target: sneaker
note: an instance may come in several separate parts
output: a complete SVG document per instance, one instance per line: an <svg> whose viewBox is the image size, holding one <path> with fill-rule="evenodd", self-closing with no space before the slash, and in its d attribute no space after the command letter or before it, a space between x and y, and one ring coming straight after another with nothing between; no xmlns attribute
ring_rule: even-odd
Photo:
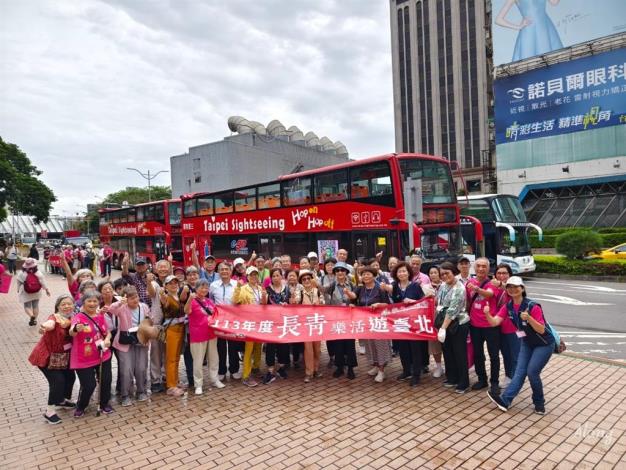
<svg viewBox="0 0 626 470"><path fill-rule="evenodd" d="M379 368L377 367L372 367L367 373L367 375L372 376L376 376L379 372Z"/></svg>
<svg viewBox="0 0 626 470"><path fill-rule="evenodd" d="M125 397L122 399L121 406L124 407L128 407L133 405L133 403L130 397Z"/></svg>
<svg viewBox="0 0 626 470"><path fill-rule="evenodd" d="M410 373L404 373L404 372L395 379L398 381L404 381L408 380L412 378L412 374Z"/></svg>
<svg viewBox="0 0 626 470"><path fill-rule="evenodd" d="M310 383L312 377L309 375L305 375L304 379L304 383Z"/></svg>
<svg viewBox="0 0 626 470"><path fill-rule="evenodd" d="M535 405L534 412L539 415L544 415L546 414L545 407L544 405Z"/></svg>
<svg viewBox="0 0 626 470"><path fill-rule="evenodd" d="M143 392L137 395L137 401L139 402L143 402L148 400L148 396L147 393Z"/></svg>
<svg viewBox="0 0 626 470"><path fill-rule="evenodd" d="M349 380L351 380L355 379L355 375L354 371L352 367L349 367L346 375Z"/></svg>
<svg viewBox="0 0 626 470"><path fill-rule="evenodd" d="M231 378L235 380L239 380L242 379L242 374L241 372L231 373Z"/></svg>
<svg viewBox="0 0 626 470"><path fill-rule="evenodd" d="M464 389L458 388L455 389L455 393L460 394L465 394L470 390L468 386L467 388Z"/></svg>
<svg viewBox="0 0 626 470"><path fill-rule="evenodd" d="M442 377L444 370L443 372L443 368L441 364L437 364L434 370L432 375L434 378L438 378Z"/></svg>
<svg viewBox="0 0 626 470"><path fill-rule="evenodd" d="M323 374L319 371L315 371L313 375L313 377L318 379L319 378L323 377Z"/></svg>
<svg viewBox="0 0 626 470"><path fill-rule="evenodd" d="M505 376L502 383L502 388L505 389L506 389L511 382L511 378Z"/></svg>
<svg viewBox="0 0 626 470"><path fill-rule="evenodd" d="M482 381L479 381L472 385L471 389L475 391L484 389L488 387L487 383Z"/></svg>
<svg viewBox="0 0 626 470"><path fill-rule="evenodd" d="M490 390L486 392L490 400L501 410L505 412L508 411L508 407L503 401L500 396L495 394Z"/></svg>
<svg viewBox="0 0 626 470"><path fill-rule="evenodd" d="M446 380L443 384L444 387L448 388L452 388L457 387L457 384L450 382Z"/></svg>
<svg viewBox="0 0 626 470"><path fill-rule="evenodd" d="M216 380L216 381L212 383L212 386L218 389L221 389L225 387L225 384L219 380Z"/></svg>
<svg viewBox="0 0 626 470"><path fill-rule="evenodd" d="M225 380L226 376L225 374L219 374L218 376L218 380L223 382Z"/></svg>
<svg viewBox="0 0 626 470"><path fill-rule="evenodd" d="M327 368L331 369L334 365L334 358L332 357L330 357L328 362L327 364Z"/></svg>
<svg viewBox="0 0 626 470"><path fill-rule="evenodd" d="M410 386L412 387L416 387L418 386L420 382L420 378L418 377L412 377L410 382Z"/></svg>
<svg viewBox="0 0 626 470"><path fill-rule="evenodd" d="M333 372L332 376L335 378L337 378L341 377L344 373L344 372L343 368L338 368Z"/></svg>
<svg viewBox="0 0 626 470"><path fill-rule="evenodd" d="M66 400L62 403L55 406L66 408L75 408L77 404L69 400Z"/></svg>
<svg viewBox="0 0 626 470"><path fill-rule="evenodd" d="M267 385L275 381L277 376L270 372L267 372L263 378L262 381L262 383Z"/></svg>
<svg viewBox="0 0 626 470"><path fill-rule="evenodd" d="M34 317L31 317L29 320L29 326L34 326L36 325L36 321Z"/></svg>
<svg viewBox="0 0 626 470"><path fill-rule="evenodd" d="M161 393L165 391L165 388L163 384L161 383L153 383L151 386L151 392L154 393Z"/></svg>
<svg viewBox="0 0 626 470"><path fill-rule="evenodd" d="M375 377L374 381L378 383L382 383L384 381L385 377L385 376L384 372L379 370Z"/></svg>
<svg viewBox="0 0 626 470"><path fill-rule="evenodd" d="M277 372L279 376L283 379L287 379L288 375L285 367L280 367Z"/></svg>
<svg viewBox="0 0 626 470"><path fill-rule="evenodd" d="M78 409L78 408L74 410L73 417L75 418L79 418L83 417L85 413L84 410Z"/></svg>
<svg viewBox="0 0 626 470"><path fill-rule="evenodd" d="M113 413L114 411L114 409L109 405L106 406L101 409L101 411L102 413L108 415Z"/></svg>
<svg viewBox="0 0 626 470"><path fill-rule="evenodd" d="M202 395L203 392L202 387L195 387L195 395Z"/></svg>
<svg viewBox="0 0 626 470"><path fill-rule="evenodd" d="M43 415L47 423L54 425L56 424L60 424L62 421L60 417L55 413L54 415L48 416L45 414Z"/></svg>
<svg viewBox="0 0 626 470"><path fill-rule="evenodd" d="M177 387L172 387L168 389L166 393L167 395L172 396L178 397L184 395L185 392L181 389Z"/></svg>
<svg viewBox="0 0 626 470"><path fill-rule="evenodd" d="M258 382L251 376L246 379L244 379L242 383L247 386L250 387L254 387L258 385Z"/></svg>

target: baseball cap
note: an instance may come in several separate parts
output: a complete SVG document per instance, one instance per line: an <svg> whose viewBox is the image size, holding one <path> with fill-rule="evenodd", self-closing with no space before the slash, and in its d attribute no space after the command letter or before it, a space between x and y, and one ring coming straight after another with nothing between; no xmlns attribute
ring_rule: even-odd
<svg viewBox="0 0 626 470"><path fill-rule="evenodd" d="M147 262L145 258L141 256L136 256L135 261L135 265L140 264L146 264Z"/></svg>
<svg viewBox="0 0 626 470"><path fill-rule="evenodd" d="M471 263L470 259L464 256L463 255L460 259L459 257L458 263L467 262L467 263Z"/></svg>
<svg viewBox="0 0 626 470"><path fill-rule="evenodd" d="M518 276L511 276L506 282L506 286L510 285L524 287L524 283L522 278Z"/></svg>
<svg viewBox="0 0 626 470"><path fill-rule="evenodd" d="M165 278L164 282L164 286L166 284L168 284L173 281L179 282L177 277L173 275L169 275Z"/></svg>
<svg viewBox="0 0 626 470"><path fill-rule="evenodd" d="M252 273L256 273L258 274L259 272L257 268L253 266L251 266L246 269L246 276L248 276Z"/></svg>
<svg viewBox="0 0 626 470"><path fill-rule="evenodd" d="M308 253L307 258L314 258L318 259L318 254L315 252L312 251Z"/></svg>
<svg viewBox="0 0 626 470"><path fill-rule="evenodd" d="M211 260L216 260L216 259L212 254L211 256L210 254L206 256L205 259L206 260L213 259Z"/></svg>
<svg viewBox="0 0 626 470"><path fill-rule="evenodd" d="M235 266L239 264L244 264L245 262L243 258L239 257L240 258L236 258L233 263L233 266Z"/></svg>

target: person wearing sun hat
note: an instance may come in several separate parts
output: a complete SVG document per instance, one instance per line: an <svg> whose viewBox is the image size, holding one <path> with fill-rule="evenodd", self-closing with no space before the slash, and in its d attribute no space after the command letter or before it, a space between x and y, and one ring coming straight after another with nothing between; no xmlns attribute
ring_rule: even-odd
<svg viewBox="0 0 626 470"><path fill-rule="evenodd" d="M24 310L29 318L29 325L32 326L36 325L39 312L39 301L44 290L49 298L50 292L46 285L45 277L38 269L36 260L32 258L26 258L22 266L22 270L16 277L19 301L23 304Z"/></svg>
<svg viewBox="0 0 626 470"><path fill-rule="evenodd" d="M521 344L514 375L510 383L500 395L494 390L489 390L487 394L491 401L502 411L507 411L523 386L527 376L532 390L532 400L534 405L535 413L541 415L545 415L545 398L540 374L550 359L555 348L555 339L546 323L541 306L527 297L526 289L522 277L512 276L506 282L506 291L511 300L499 310L497 317L508 316L515 326L518 334L521 339Z"/></svg>
<svg viewBox="0 0 626 470"><path fill-rule="evenodd" d="M258 270L255 266L251 266L246 269L246 277L248 281L246 284L239 282L233 294L233 303L240 305L258 305L267 303L267 292L261 285L259 281L259 274ZM246 341L244 350L242 384L252 387L257 386L258 382L251 375L252 370L254 365L258 368L260 365L260 355L262 344L257 342ZM253 355L255 355L255 350L258 350L259 363L253 365Z"/></svg>
<svg viewBox="0 0 626 470"><path fill-rule="evenodd" d="M164 281L164 288L159 291L160 302L164 320L163 325L165 329L166 340L165 349L166 392L166 394L173 396L180 396L184 394L184 390L178 386L179 368L180 356L183 344L185 331L184 318L184 314L179 296L179 281L177 277L173 275L168 275Z"/></svg>

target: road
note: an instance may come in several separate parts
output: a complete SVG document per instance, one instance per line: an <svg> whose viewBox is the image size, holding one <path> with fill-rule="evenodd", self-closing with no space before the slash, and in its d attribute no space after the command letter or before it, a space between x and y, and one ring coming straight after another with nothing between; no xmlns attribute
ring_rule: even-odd
<svg viewBox="0 0 626 470"><path fill-rule="evenodd" d="M557 329L571 351L603 358L620 360L626 362L626 283L574 281L540 278L525 278L528 296L541 303L547 318Z"/></svg>

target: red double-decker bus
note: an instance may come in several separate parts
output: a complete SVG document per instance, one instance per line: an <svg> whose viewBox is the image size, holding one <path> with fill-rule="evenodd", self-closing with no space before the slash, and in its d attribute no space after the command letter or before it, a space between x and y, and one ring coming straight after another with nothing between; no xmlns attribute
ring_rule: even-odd
<svg viewBox="0 0 626 470"><path fill-rule="evenodd" d="M119 268L124 252L130 253L131 266L136 256L145 257L149 264L153 264L160 259L164 259L171 253L175 264L183 265L181 223L181 199L173 199L146 203L122 208L104 209L99 210L100 220L100 240L110 244L114 251L112 263L113 267Z"/></svg>
<svg viewBox="0 0 626 470"><path fill-rule="evenodd" d="M338 247L348 249L351 258L370 257L383 250L384 258L392 255L403 256L409 253L409 227L413 230L415 248L420 248L427 263L437 263L460 254L459 211L449 162L442 158L417 154L390 154L283 176L274 181L213 193L199 193L182 196L183 208L182 224L185 262L191 263L190 244L195 241L200 256L210 253L220 260L250 255L253 250L267 258L289 253L294 261L313 250L322 258L335 253ZM423 224L410 226L405 220L403 184L409 177L422 181Z"/></svg>

